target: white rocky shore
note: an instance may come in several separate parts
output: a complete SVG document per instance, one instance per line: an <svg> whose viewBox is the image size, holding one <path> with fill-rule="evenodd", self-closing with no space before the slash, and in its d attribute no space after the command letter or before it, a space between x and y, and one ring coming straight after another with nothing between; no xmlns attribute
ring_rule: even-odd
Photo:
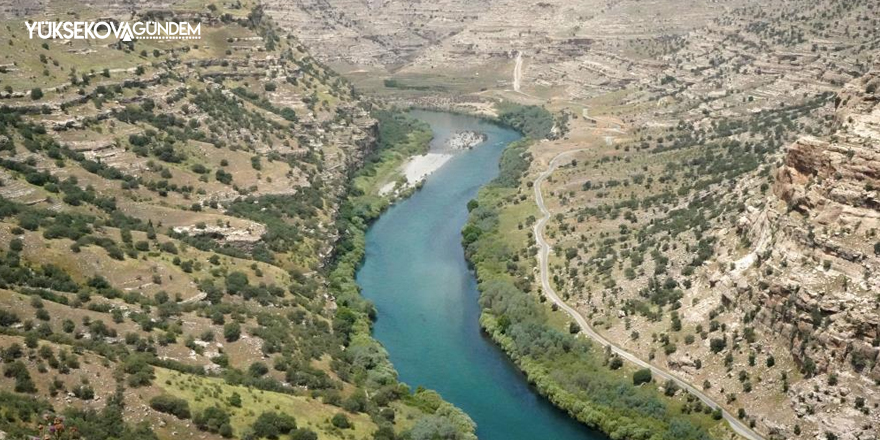
<svg viewBox="0 0 880 440"><path fill-rule="evenodd" d="M473 131L464 131L456 133L447 140L447 147L458 150L463 149L470 149L487 140L487 134Z"/></svg>
<svg viewBox="0 0 880 440"><path fill-rule="evenodd" d="M403 188L415 187L420 183L429 175L444 165L453 155L449 154L435 153L428 153L426 154L412 157L402 168L402 173L407 181ZM380 189L380 195L384 195L393 191L397 185L397 182L389 182Z"/></svg>
<svg viewBox="0 0 880 440"><path fill-rule="evenodd" d="M408 182L413 185L418 183L423 180L429 175L444 165L453 156L449 154L431 153L426 153L428 154L413 157L405 166L404 173Z"/></svg>
<svg viewBox="0 0 880 440"><path fill-rule="evenodd" d="M401 190L416 187L435 171L444 165L454 155L454 151L448 150L461 150L470 149L485 141L489 137L484 133L469 130L455 133L446 141L445 146L446 153L432 152L410 158L400 169L403 178L398 181L389 182L380 188L379 195L384 195ZM441 147L440 151L445 150Z"/></svg>

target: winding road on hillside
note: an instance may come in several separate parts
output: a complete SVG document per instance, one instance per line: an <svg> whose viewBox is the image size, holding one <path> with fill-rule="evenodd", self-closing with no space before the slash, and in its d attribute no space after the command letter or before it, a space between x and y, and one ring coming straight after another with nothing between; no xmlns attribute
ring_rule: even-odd
<svg viewBox="0 0 880 440"><path fill-rule="evenodd" d="M543 216L536 223L534 227L534 233L539 250L538 259L541 283L543 291L552 301L573 318L582 329L582 333L594 340L604 347L610 347L612 352L640 367L650 369L653 376L673 381L681 388L686 390L714 409L721 409L723 417L737 434L749 440L764 440L764 438L744 424L700 390L668 371L650 364L609 341L595 331L581 314L562 300L553 289L549 280L549 255L551 248L544 238L543 233L544 228L551 217L551 213L545 206L541 189L541 185L554 171L565 156L588 149L577 149L558 154L551 160L546 170L537 177L534 182L535 200Z"/></svg>

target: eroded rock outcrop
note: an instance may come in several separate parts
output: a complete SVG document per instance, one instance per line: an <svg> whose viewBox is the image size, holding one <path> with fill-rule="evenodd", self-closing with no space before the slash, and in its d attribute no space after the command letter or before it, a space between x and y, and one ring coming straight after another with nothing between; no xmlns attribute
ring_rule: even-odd
<svg viewBox="0 0 880 440"><path fill-rule="evenodd" d="M875 71L845 86L836 99L834 121L836 132L828 138L803 137L787 148L782 166L776 170L773 192L763 209L745 213L739 224L740 235L751 242L755 258L742 271L732 271L731 277L749 288L731 292L731 300L754 312L755 319L771 333L789 341L789 349L805 377L788 392L791 403L799 417L818 425L818 431L833 432L840 438L864 438L860 433L868 426L877 426L880 418L864 408L873 408L880 400L876 394L876 384L880 377L880 196L880 71Z"/></svg>

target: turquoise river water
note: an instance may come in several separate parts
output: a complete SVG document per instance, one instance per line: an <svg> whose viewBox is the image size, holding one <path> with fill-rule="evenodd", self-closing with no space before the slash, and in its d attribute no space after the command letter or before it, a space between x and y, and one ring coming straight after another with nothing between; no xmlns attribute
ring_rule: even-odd
<svg viewBox="0 0 880 440"><path fill-rule="evenodd" d="M435 135L431 150L441 149L448 137L457 131L470 130L486 133L489 139L474 149L461 152L430 176L421 190L388 210L368 230L365 262L356 277L364 295L376 304L378 312L373 334L386 347L402 381L414 387L419 385L436 390L447 400L466 411L477 424L477 434L481 440L598 440L606 437L583 426L552 405L529 386L525 378L479 327L478 293L474 274L468 269L462 249L460 232L467 219L467 202L476 196L477 191L497 175L500 155L506 145L520 138L517 132L471 117L437 112L413 111L412 115L429 123Z"/></svg>

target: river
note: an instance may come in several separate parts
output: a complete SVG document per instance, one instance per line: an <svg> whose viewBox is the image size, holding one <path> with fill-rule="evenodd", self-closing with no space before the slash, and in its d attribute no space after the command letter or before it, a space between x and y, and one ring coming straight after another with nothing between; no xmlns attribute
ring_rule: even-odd
<svg viewBox="0 0 880 440"><path fill-rule="evenodd" d="M464 258L460 232L467 219L467 202L476 196L478 189L497 176L499 158L505 146L521 137L517 132L471 117L437 112L413 111L412 115L429 123L434 131L432 150L442 149L442 144L455 132L470 130L487 133L487 141L471 150L461 152L430 176L420 191L386 211L368 230L365 262L356 277L364 296L376 304L378 312L373 334L387 349L402 381L414 387L419 385L436 390L447 400L466 411L477 424L477 434L481 440L598 440L608 438L579 424L538 394L499 348L481 332L478 321L480 313L476 281Z"/></svg>

